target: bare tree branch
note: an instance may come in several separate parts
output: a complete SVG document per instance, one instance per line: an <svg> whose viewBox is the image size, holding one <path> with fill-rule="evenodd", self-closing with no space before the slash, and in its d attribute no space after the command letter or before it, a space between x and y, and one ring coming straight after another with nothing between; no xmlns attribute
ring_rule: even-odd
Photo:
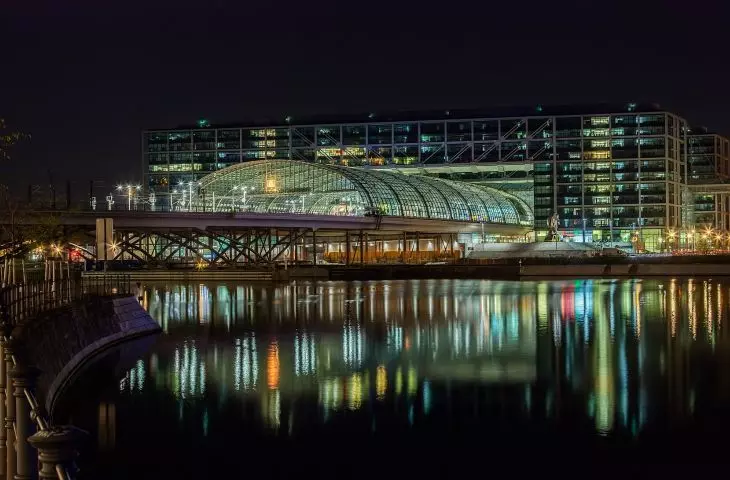
<svg viewBox="0 0 730 480"><path fill-rule="evenodd" d="M25 139L29 139L30 135L15 131L8 131L4 119L0 118L0 160L5 160L10 159L9 149L18 142Z"/></svg>

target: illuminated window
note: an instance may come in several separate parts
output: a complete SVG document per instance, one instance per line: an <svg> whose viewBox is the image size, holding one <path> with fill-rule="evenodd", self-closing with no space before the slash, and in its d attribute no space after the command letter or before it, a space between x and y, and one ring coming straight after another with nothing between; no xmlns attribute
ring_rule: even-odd
<svg viewBox="0 0 730 480"><path fill-rule="evenodd" d="M591 126L608 126L610 122L610 117L606 116L604 117L591 117L590 120Z"/></svg>
<svg viewBox="0 0 730 480"><path fill-rule="evenodd" d="M169 172L181 172L198 171L202 170L202 164L198 163L191 164L190 162L185 164L169 164Z"/></svg>
<svg viewBox="0 0 730 480"><path fill-rule="evenodd" d="M609 140L607 139L605 140L592 140L590 141L591 147L596 148L608 148L609 146Z"/></svg>
<svg viewBox="0 0 730 480"><path fill-rule="evenodd" d="M275 193L278 191L278 187L276 177L270 176L266 178L265 179L264 188L267 193Z"/></svg>
<svg viewBox="0 0 730 480"><path fill-rule="evenodd" d="M587 159L591 160L600 159L606 159L610 158L610 151L594 151L592 152L584 152L584 158Z"/></svg>
<svg viewBox="0 0 730 480"><path fill-rule="evenodd" d="M610 130L607 128L597 128L593 129L584 129L584 136L601 137L605 136L609 136Z"/></svg>

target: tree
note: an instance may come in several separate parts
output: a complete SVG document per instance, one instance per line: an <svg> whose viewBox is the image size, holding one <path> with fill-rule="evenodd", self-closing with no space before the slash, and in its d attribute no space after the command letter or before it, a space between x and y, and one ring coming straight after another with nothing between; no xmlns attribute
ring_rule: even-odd
<svg viewBox="0 0 730 480"><path fill-rule="evenodd" d="M4 119L0 118L0 160L6 160L10 158L9 149L19 141L26 138L29 138L29 135L15 131L10 131L6 126Z"/></svg>
<svg viewBox="0 0 730 480"><path fill-rule="evenodd" d="M20 230L21 219L23 215L23 211L20 204L11 195L7 186L0 184L0 239L3 243L7 241L10 245L15 246L22 242L22 238Z"/></svg>

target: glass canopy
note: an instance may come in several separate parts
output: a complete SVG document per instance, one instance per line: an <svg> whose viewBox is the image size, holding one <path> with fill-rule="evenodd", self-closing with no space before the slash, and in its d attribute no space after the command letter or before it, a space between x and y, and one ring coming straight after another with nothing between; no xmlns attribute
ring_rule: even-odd
<svg viewBox="0 0 730 480"><path fill-rule="evenodd" d="M332 215L382 215L518 225L533 225L531 208L522 199L497 189L466 183L424 176L286 160L266 160L238 164L211 174L201 179L195 191L184 187L172 194L178 196L175 203L209 211L247 211L261 213L290 213Z"/></svg>

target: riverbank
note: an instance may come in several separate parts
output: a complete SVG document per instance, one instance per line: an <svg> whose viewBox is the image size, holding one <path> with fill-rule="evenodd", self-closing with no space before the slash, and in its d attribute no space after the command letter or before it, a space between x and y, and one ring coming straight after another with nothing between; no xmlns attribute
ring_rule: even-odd
<svg viewBox="0 0 730 480"><path fill-rule="evenodd" d="M591 277L622 278L670 276L730 276L730 262L718 259L714 262L689 262L685 259L668 257L644 262L628 259L593 260L585 263L570 263L553 258L551 262L529 263L411 265L407 264L380 265L343 265L299 266L286 268L262 269L153 270L136 270L125 272L133 281L144 282L188 281L260 282L303 280L372 280L449 278L514 280L536 278L558 278ZM87 277L103 276L101 273L90 272L83 275Z"/></svg>
<svg viewBox="0 0 730 480"><path fill-rule="evenodd" d="M150 317L134 296L110 296L99 296L77 301L43 313L30 320L15 327L12 334L14 341L24 343L24 353L41 372L36 385L36 391L43 400L47 411L52 413L54 403L67 384L84 364L98 354L111 347L138 337L159 333L161 329L155 320Z"/></svg>

